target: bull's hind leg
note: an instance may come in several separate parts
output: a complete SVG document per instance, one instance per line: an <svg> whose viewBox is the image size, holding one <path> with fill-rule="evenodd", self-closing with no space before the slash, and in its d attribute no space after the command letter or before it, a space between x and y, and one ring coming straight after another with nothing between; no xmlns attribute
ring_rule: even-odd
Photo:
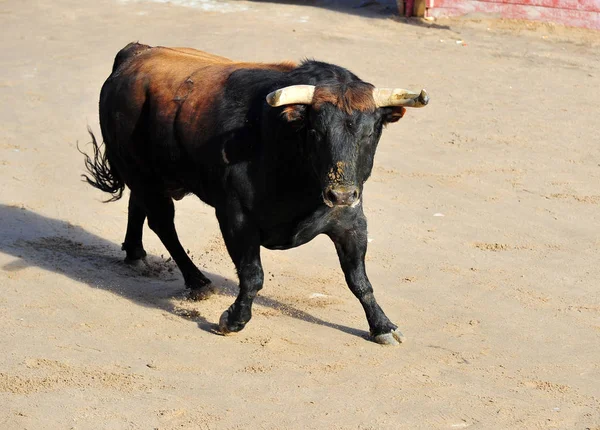
<svg viewBox="0 0 600 430"><path fill-rule="evenodd" d="M173 202L171 198L160 193L152 194L144 194L143 203L148 219L148 225L158 236L178 266L184 278L186 286L191 289L190 298L197 300L205 299L214 292L210 280L196 267L187 254L181 244L178 238L174 223L174 219L175 211Z"/></svg>
<svg viewBox="0 0 600 430"><path fill-rule="evenodd" d="M122 250L126 251L126 255L125 262L132 263L146 257L146 253L143 247L142 239L143 227L146 217L146 213L143 207L138 202L134 193L132 192L129 199L127 231L126 234L125 239L122 245Z"/></svg>

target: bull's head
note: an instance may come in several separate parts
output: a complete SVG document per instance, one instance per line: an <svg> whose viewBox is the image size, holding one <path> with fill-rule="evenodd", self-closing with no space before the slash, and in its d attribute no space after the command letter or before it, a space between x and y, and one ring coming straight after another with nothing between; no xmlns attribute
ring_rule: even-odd
<svg viewBox="0 0 600 430"><path fill-rule="evenodd" d="M423 107L430 101L424 89L418 94L402 89L379 89L359 80L342 85L328 86L296 85L276 90L268 95L266 99L268 104L273 107L286 106L282 113L288 121L302 124L307 134L306 138L313 165L322 187L323 201L329 206L355 206L360 203L363 185L371 173L376 148L384 125L398 121L403 115L406 107Z"/></svg>

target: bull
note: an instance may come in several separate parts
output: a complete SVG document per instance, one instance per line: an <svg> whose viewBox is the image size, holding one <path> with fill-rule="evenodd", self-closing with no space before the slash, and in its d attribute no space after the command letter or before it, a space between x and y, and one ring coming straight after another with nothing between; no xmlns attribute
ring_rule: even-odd
<svg viewBox="0 0 600 430"><path fill-rule="evenodd" d="M193 299L204 299L213 292L211 282L193 263L179 241L174 223L174 201L192 193L214 208L223 238L239 277L239 294L234 303L220 316L219 329L224 334L241 331L251 318L253 301L263 286L264 277L259 247L284 250L305 244L320 234L326 234L333 241L348 286L364 308L372 340L382 344L400 344L405 338L379 306L366 273L367 223L363 210L363 186L372 171L375 152L384 126L402 119L407 107L423 107L429 102L426 92L415 93L401 89L376 88L342 67L312 60L295 63L266 64L238 62L190 48L153 47L132 42L118 52L110 75L101 89L99 108L103 147L92 134L93 156L84 155L89 175L83 175L91 185L112 195L109 202L121 198L126 185L130 190L127 229L122 247L129 263L146 257L142 237L144 221L156 233L178 266Z"/></svg>

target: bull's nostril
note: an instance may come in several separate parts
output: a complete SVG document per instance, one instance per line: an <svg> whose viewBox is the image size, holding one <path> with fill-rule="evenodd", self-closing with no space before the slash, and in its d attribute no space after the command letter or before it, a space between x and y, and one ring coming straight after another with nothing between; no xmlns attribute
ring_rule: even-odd
<svg viewBox="0 0 600 430"><path fill-rule="evenodd" d="M349 187L347 188L343 187L338 189L334 188L329 188L325 190L323 194L323 198L325 202L328 206L353 206L359 199L359 191L357 187Z"/></svg>
<svg viewBox="0 0 600 430"><path fill-rule="evenodd" d="M326 193L326 199L330 201L332 204L336 204L338 199L338 197L336 193L331 189L328 189Z"/></svg>

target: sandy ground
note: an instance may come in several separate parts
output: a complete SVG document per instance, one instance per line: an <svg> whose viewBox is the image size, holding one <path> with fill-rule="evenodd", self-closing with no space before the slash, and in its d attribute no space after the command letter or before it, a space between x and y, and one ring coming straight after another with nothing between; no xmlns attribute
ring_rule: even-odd
<svg viewBox="0 0 600 430"><path fill-rule="evenodd" d="M40 0L0 2L0 26L3 40L0 75L0 429L314 429L600 429L600 236L600 156L599 141L600 35L550 26L488 21L446 21L430 26L393 19L382 5L340 12L324 1L313 6L250 2L196 2L196 7L132 1ZM344 65L375 85L427 88L433 101L427 108L413 111L385 132L365 195L370 238L368 269L380 303L410 341L399 347L383 347L366 340L367 326L362 309L346 287L332 246L325 237L293 251L262 253L267 280L248 327L233 337L215 335L214 324L233 300L237 288L233 267L224 249L212 210L191 196L178 203L176 220L184 245L219 287L219 295L200 303L186 301L182 278L153 232L146 230L147 268L125 267L120 247L126 223L126 200L103 205L105 196L80 181L84 163L75 144L87 145L86 124L99 133L96 100L117 51L132 39L151 44L195 47L238 59L268 61L313 57Z"/></svg>

